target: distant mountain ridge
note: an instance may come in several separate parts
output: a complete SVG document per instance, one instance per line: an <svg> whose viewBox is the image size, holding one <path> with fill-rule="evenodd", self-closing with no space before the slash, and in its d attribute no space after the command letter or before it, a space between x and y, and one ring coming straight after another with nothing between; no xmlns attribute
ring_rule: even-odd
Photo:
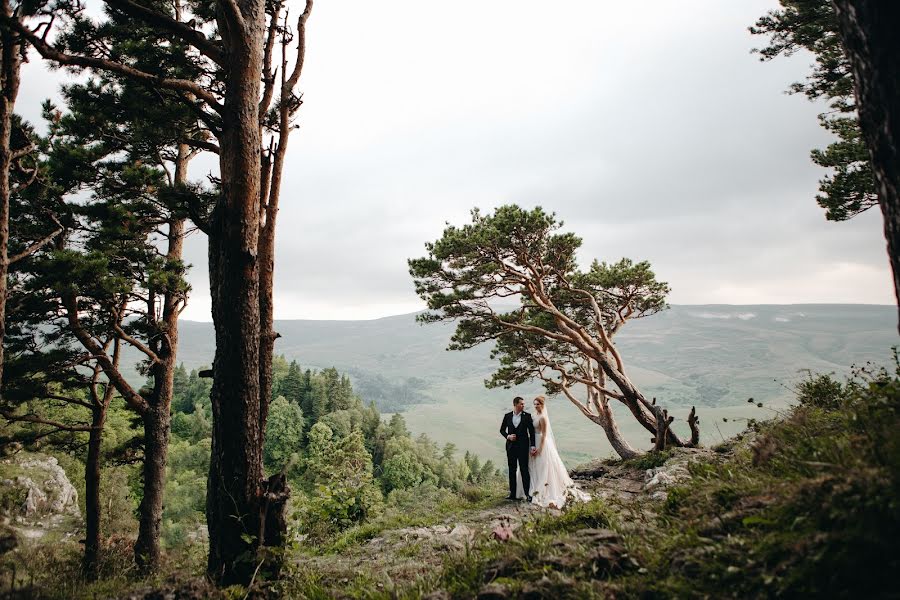
<svg viewBox="0 0 900 600"><path fill-rule="evenodd" d="M704 435L717 437L739 427L732 422L717 418L727 413L738 419L767 415L747 412L748 397L773 406L784 405L791 397L790 385L803 376L803 370L846 373L852 364L888 362L891 347L899 342L894 305L819 305L676 305L654 316L629 322L616 338L628 372L647 396L654 396L677 413L697 404L704 423ZM513 391L484 389L483 382L495 369L487 345L463 352L444 351L455 326L445 323L419 326L414 313L363 321L276 320L275 328L281 335L275 351L307 368L334 367L349 374L360 394L387 411L403 410L413 431L425 432L440 442L451 441L493 458L500 454L502 441L494 431L493 417L504 410ZM560 439L561 446L571 457L588 458L604 451L596 429L563 400L552 400L555 432L563 425L570 429L571 445ZM185 320L180 324L179 359L188 369L209 365L213 356L213 324ZM515 390L525 395L541 393L541 386L536 383ZM626 435L634 435L645 446L644 431L629 431L626 419ZM574 449L586 443L597 449Z"/></svg>

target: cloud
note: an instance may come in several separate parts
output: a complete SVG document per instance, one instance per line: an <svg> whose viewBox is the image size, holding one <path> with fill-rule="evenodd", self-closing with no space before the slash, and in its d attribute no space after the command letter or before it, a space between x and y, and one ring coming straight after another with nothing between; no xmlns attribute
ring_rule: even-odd
<svg viewBox="0 0 900 600"><path fill-rule="evenodd" d="M880 217L875 211L843 224L828 223L813 199L824 171L810 163L809 150L829 142L815 117L824 107L783 93L790 83L805 78L812 58L804 54L763 64L749 50L766 42L749 36L747 27L778 3L773 0L625 3L565 2L548 9L536 0L463 1L452 6L415 0L382 3L348 0L317 4L310 21L299 128L290 141L277 237L276 314L278 318L367 318L422 308L407 273L406 259L424 254L424 243L439 238L445 222L463 223L474 205L486 210L511 202L554 210L584 241L581 260L649 259L660 278L672 285L671 302L680 304L842 302L893 303ZM194 291L187 318L209 319L205 240L198 234L186 246ZM49 93L48 80L31 72L23 89L23 106ZM216 165L208 160L191 171L197 178Z"/></svg>

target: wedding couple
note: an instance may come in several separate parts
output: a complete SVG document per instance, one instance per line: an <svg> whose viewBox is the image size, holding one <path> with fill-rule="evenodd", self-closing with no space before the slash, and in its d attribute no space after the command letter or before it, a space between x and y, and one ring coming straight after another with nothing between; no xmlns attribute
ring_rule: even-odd
<svg viewBox="0 0 900 600"><path fill-rule="evenodd" d="M525 402L521 396L513 399L513 411L505 414L499 432L505 437L509 471L509 484L510 494L506 499L513 500L522 498L546 508L562 508L569 498L584 502L590 500L590 496L577 488L569 476L557 450L543 396L534 398L534 405L537 416L536 421L524 410Z"/></svg>

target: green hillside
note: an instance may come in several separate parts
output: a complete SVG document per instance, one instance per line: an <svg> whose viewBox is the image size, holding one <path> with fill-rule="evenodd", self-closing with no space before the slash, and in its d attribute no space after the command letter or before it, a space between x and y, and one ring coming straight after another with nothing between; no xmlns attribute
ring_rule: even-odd
<svg viewBox="0 0 900 600"><path fill-rule="evenodd" d="M675 306L659 315L627 324L617 339L630 374L646 394L655 397L681 417L696 403L701 416L701 427L706 442L720 441L745 427L745 419L771 416L771 410L785 405L791 396L790 387L804 376L804 370L845 373L852 364L887 361L889 348L897 343L895 307L868 305L706 305L702 306ZM351 375L355 387L366 400L374 400L385 413L402 410L412 431L426 433L439 443L450 442L488 458L502 459L502 439L497 433L501 416L515 392L530 398L542 391L537 383L513 391L484 389L483 382L493 369L488 346L464 352L444 351L454 327L447 324L423 326L416 323L414 313L366 321L277 321L276 328L282 336L275 349L304 367L319 368L334 366ZM561 398L550 401L556 435L566 459L572 463L610 453L601 431ZM187 321L181 323L180 358L189 369L209 364L213 354L212 324ZM646 447L648 435L623 417L623 431L635 443ZM746 403L750 396L767 406L761 409Z"/></svg>

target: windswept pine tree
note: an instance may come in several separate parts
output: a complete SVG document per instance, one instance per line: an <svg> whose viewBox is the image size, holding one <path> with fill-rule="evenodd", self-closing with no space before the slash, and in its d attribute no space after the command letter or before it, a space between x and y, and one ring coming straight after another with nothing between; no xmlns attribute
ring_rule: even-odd
<svg viewBox="0 0 900 600"><path fill-rule="evenodd" d="M486 385L507 387L534 379L542 380L550 394L562 393L587 418L601 426L614 450L625 459L639 454L620 433L609 401L621 402L652 436L655 449L699 444L698 417L693 409L688 420L692 437L685 441L670 428L673 418L654 402L648 401L626 373L625 363L612 338L630 320L651 316L666 308L667 283L657 281L648 263L625 259L612 264L594 260L589 269L580 270L575 257L582 240L572 233L556 233L563 224L539 207L529 211L509 204L486 216L473 209L472 222L461 227L448 226L439 240L426 244L428 256L408 261L416 289L431 310L417 318L424 323L454 321L458 324L448 349L461 351L489 341L496 344L491 355L500 360L500 367ZM517 310L499 312L496 303L517 298L521 304ZM581 398L574 390L583 386Z"/></svg>

